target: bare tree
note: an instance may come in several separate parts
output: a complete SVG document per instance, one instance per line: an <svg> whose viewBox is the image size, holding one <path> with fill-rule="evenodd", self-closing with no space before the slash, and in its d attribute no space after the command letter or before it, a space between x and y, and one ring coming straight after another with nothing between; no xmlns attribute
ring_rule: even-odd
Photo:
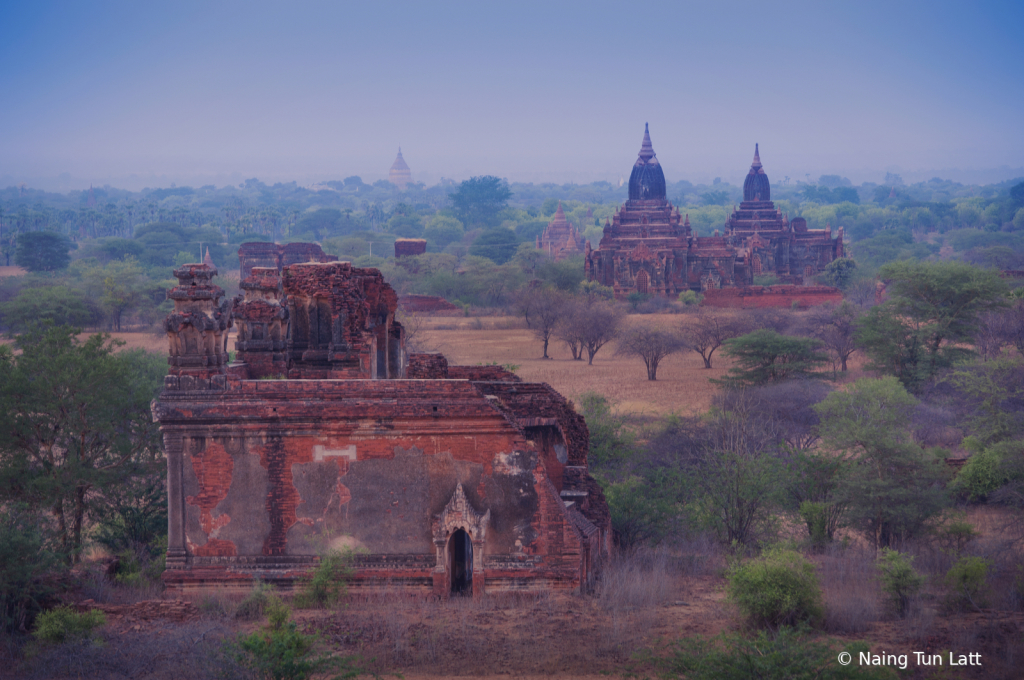
<svg viewBox="0 0 1024 680"><path fill-rule="evenodd" d="M648 380L656 380L658 366L666 357L683 349L683 343L678 334L644 326L639 326L628 331L620 340L615 355L636 356L643 360L647 369Z"/></svg>
<svg viewBox="0 0 1024 680"><path fill-rule="evenodd" d="M701 355L706 369L712 368L712 355L728 339L742 335L745 331L744 324L736 320L706 309L701 308L688 322L681 326L681 340L686 349L696 352Z"/></svg>
<svg viewBox="0 0 1024 680"><path fill-rule="evenodd" d="M582 305L572 304L567 304L555 327L554 333L556 337L564 342L571 353L573 360L582 360L584 345L584 332L586 324L585 311Z"/></svg>
<svg viewBox="0 0 1024 680"><path fill-rule="evenodd" d="M1010 343L1014 345L1020 354L1024 356L1024 299L1017 299L1012 305L1008 313L1009 321L1007 327L1007 336Z"/></svg>
<svg viewBox="0 0 1024 680"><path fill-rule="evenodd" d="M520 294L516 302L516 306L525 317L528 325L535 337L543 342L543 359L551 359L548 355L548 348L550 340L554 334L555 328L565 311L565 298L563 294L552 288L531 287Z"/></svg>
<svg viewBox="0 0 1024 680"><path fill-rule="evenodd" d="M588 365L592 365L595 354L606 344L617 337L619 328L623 315L622 311L609 303L591 303L581 309L583 319L580 325L582 332L582 347L586 349L588 356Z"/></svg>
<svg viewBox="0 0 1024 680"><path fill-rule="evenodd" d="M1013 326L1012 320L1013 310L990 311L979 315L975 333L975 345L982 358L986 360L997 358L1001 353L1004 346L1012 344Z"/></svg>
<svg viewBox="0 0 1024 680"><path fill-rule="evenodd" d="M822 341L831 361L834 373L838 364L842 372L846 372L849 357L858 349L855 336L857 323L861 313L852 303L845 301L838 305L824 305L813 310L809 315L812 336Z"/></svg>

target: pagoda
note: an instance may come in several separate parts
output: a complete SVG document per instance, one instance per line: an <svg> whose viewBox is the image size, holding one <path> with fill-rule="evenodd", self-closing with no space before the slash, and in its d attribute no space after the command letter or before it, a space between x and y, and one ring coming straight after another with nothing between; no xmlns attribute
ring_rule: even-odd
<svg viewBox="0 0 1024 680"><path fill-rule="evenodd" d="M412 181L411 171L409 167L406 163L402 155L400 146L397 156L389 172L389 181L400 189L405 190Z"/></svg>
<svg viewBox="0 0 1024 680"><path fill-rule="evenodd" d="M573 255L584 254L584 238L578 229L567 220L560 201L553 219L544 230L543 234L536 238L536 248L543 251L557 262L562 261Z"/></svg>
<svg viewBox="0 0 1024 680"><path fill-rule="evenodd" d="M686 282L687 240L690 235L688 224L683 226L681 213L667 200L664 174L653 148L646 123L642 144L629 179L629 198L606 224L598 250L592 251L588 241L585 246L585 270L587 279L612 288L616 297L621 299L634 292L672 297L688 287Z"/></svg>

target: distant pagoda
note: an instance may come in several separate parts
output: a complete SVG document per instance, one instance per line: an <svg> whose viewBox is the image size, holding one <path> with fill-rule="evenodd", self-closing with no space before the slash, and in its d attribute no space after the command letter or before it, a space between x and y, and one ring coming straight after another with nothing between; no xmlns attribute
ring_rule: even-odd
<svg viewBox="0 0 1024 680"><path fill-rule="evenodd" d="M573 255L584 253L584 239L578 229L567 220L560 201L554 217L542 234L536 238L536 247L546 253L557 262L562 261Z"/></svg>
<svg viewBox="0 0 1024 680"><path fill-rule="evenodd" d="M397 156L389 172L389 181L400 189L405 190L412 181L411 172L402 155L400 146Z"/></svg>

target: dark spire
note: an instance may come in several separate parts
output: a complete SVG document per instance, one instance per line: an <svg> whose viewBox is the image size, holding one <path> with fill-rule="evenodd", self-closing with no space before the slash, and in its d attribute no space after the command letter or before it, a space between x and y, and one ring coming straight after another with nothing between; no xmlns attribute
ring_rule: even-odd
<svg viewBox="0 0 1024 680"><path fill-rule="evenodd" d="M649 133L649 126L645 122L645 131L640 152L632 170L629 182L629 200L665 200L666 192L664 175L662 169L653 149Z"/></svg>
<svg viewBox="0 0 1024 680"><path fill-rule="evenodd" d="M638 156L646 162L655 156L649 133L648 124L645 122L645 131L640 152L639 152Z"/></svg>
<svg viewBox="0 0 1024 680"><path fill-rule="evenodd" d="M762 166L759 156L759 151L758 147L759 145L755 142L755 152L752 164L752 168L761 168Z"/></svg>

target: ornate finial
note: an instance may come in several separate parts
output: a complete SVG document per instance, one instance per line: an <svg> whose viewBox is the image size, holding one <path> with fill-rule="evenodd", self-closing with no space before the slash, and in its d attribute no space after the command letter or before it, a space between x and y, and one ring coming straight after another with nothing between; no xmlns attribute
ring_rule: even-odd
<svg viewBox="0 0 1024 680"><path fill-rule="evenodd" d="M555 215L555 220L564 220L565 218L564 210L563 210L561 202L559 200L557 209Z"/></svg>
<svg viewBox="0 0 1024 680"><path fill-rule="evenodd" d="M645 131L640 152L639 152L638 156L646 162L655 156L655 155L649 134L648 124L645 122Z"/></svg>

